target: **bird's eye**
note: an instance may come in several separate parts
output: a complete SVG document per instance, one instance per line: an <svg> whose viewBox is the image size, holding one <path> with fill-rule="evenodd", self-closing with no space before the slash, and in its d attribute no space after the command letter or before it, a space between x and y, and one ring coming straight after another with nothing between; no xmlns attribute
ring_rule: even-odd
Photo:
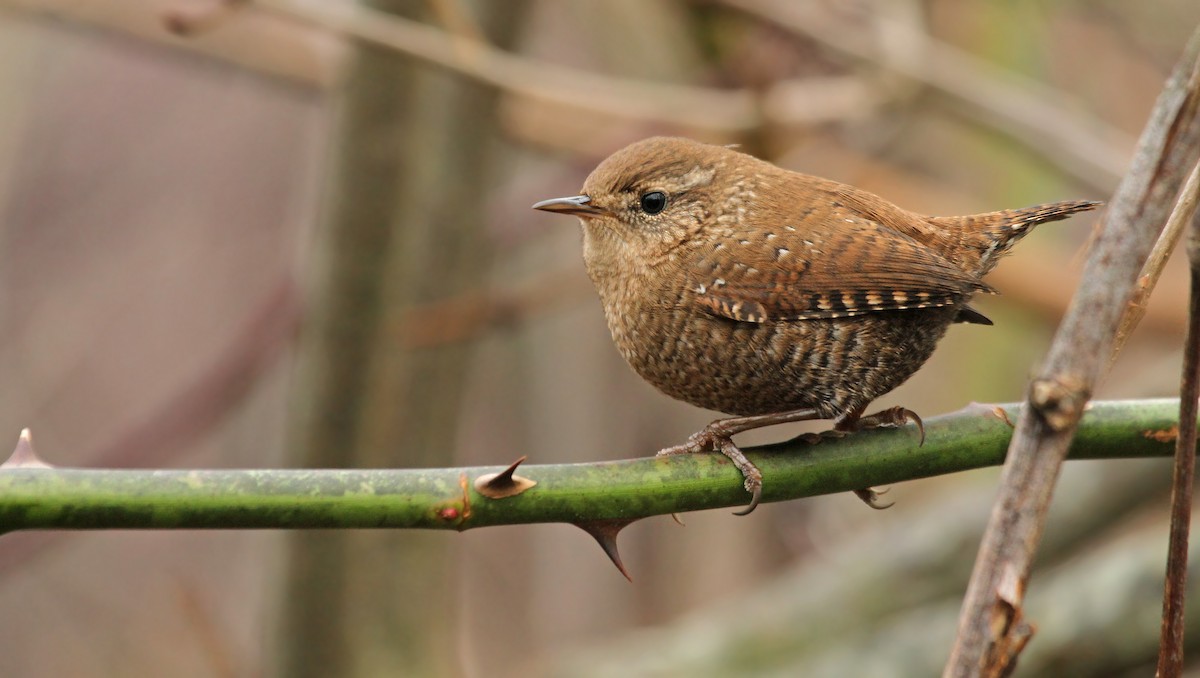
<svg viewBox="0 0 1200 678"><path fill-rule="evenodd" d="M660 213L665 207L667 203L667 196L662 191L652 191L643 194L640 198L640 208L646 213L652 215Z"/></svg>

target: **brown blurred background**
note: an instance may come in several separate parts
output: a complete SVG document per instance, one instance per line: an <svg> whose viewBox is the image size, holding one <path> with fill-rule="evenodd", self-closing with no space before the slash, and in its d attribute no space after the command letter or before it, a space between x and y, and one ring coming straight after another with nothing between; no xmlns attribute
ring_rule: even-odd
<svg viewBox="0 0 1200 678"><path fill-rule="evenodd" d="M714 415L670 400L639 380L616 355L580 259L578 227L528 208L535 200L574 193L594 163L626 143L653 134L679 134L742 147L791 168L856 184L919 212L952 214L1111 194L1167 72L1200 16L1196 2L902 1L389 0L373 6L401 16L399 25L351 3L274 0L228 9L200 0L0 0L0 433L32 427L41 453L54 463L103 467L433 466L598 460L647 455L705 425ZM619 576L586 534L570 526L504 527L460 534L188 532L5 535L0 549L0 676L663 675L927 676L940 672L997 475L991 470L898 485L890 512L872 512L848 494L766 506L747 519L721 511L639 522L621 534L632 585ZM1069 464L1060 487L1027 607L1039 629L1017 675L1150 676L1157 637L1169 461ZM1017 400L1073 290L1091 216L1039 229L989 279L1004 295L978 302L996 327L957 326L917 377L879 402L933 415L976 401ZM1176 393L1185 307L1184 266L1171 261L1145 319L1098 395L1128 399ZM372 31L396 45L361 47L345 31ZM783 439L804 426L747 435L750 442ZM194 35L168 32L164 18Z"/></svg>

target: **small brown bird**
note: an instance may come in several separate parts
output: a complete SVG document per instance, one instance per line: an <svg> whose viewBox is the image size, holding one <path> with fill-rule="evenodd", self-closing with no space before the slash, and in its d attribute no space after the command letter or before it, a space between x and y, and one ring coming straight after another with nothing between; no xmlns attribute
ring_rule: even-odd
<svg viewBox="0 0 1200 678"><path fill-rule="evenodd" d="M581 195L541 201L535 209L579 216L583 226L583 255L588 273L597 288L615 344L632 368L662 392L691 404L737 416L716 420L681 445L659 451L660 456L718 449L740 469L753 500L742 513L750 513L761 500L762 475L731 440L731 436L758 427L801 420L834 419L839 433L914 422L925 437L920 417L902 406L864 416L868 403L900 385L926 361L951 323L992 323L966 304L976 292L993 292L981 279L1031 227L1097 207L1097 201L1073 201L960 217L930 217L906 211L877 196L848 185L783 169L735 150L679 138L654 137L635 143L609 156L586 178ZM874 492L861 489L858 495L874 507Z"/></svg>

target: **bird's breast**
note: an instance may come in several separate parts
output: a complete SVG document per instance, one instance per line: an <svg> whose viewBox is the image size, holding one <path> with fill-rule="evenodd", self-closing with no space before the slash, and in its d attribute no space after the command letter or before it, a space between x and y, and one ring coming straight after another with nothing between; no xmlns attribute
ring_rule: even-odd
<svg viewBox="0 0 1200 678"><path fill-rule="evenodd" d="M740 322L710 314L688 299L689 288L658 289L654 294L614 280L600 290L607 321L617 350L640 376L668 395L703 408L739 415L763 414L812 407L831 418L882 395L906 379L928 358L952 318L953 309L932 309L928 312L896 312L846 318L793 321Z"/></svg>

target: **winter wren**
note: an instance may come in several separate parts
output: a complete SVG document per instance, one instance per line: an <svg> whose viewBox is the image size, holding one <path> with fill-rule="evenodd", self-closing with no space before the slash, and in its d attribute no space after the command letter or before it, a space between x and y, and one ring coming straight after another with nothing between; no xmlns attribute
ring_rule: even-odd
<svg viewBox="0 0 1200 678"><path fill-rule="evenodd" d="M993 292L981 279L1032 226L1095 208L1099 202L1073 201L960 217L930 217L906 211L881 198L848 185L787 170L732 149L679 138L656 138L639 141L609 156L586 178L581 195L538 202L533 208L581 217L586 270L597 288L616 347L636 372L664 393L697 406L739 416L717 420L681 445L661 450L660 455L716 449L728 456L743 474L752 499L746 514L761 501L762 476L731 440L732 435L758 427L801 420L835 419L835 432L914 422L924 435L919 416L900 406L864 417L869 402L900 385L926 361L951 323L992 323L966 304L976 292ZM873 505L874 494L864 489L858 494Z"/></svg>

